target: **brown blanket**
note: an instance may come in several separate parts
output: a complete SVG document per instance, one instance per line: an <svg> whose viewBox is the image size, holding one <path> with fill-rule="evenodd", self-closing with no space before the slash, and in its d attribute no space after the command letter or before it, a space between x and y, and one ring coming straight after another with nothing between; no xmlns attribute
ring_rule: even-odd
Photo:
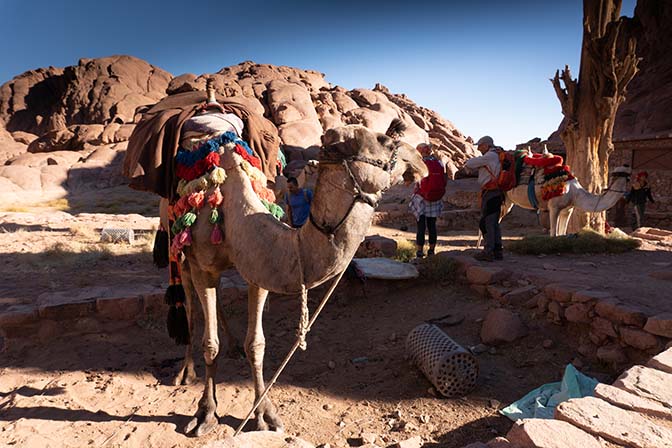
<svg viewBox="0 0 672 448"><path fill-rule="evenodd" d="M200 91L168 96L147 111L135 128L130 138L123 164L123 175L130 179L130 187L138 190L154 192L173 201L178 180L175 175L174 159L178 148L183 123L195 114L199 107L206 99L206 92ZM270 181L275 180L278 151L280 142L277 130L274 124L262 116L253 112L240 101L233 98L218 97L218 102L223 105L226 111L238 115L244 122L243 138L261 160L264 173Z"/></svg>

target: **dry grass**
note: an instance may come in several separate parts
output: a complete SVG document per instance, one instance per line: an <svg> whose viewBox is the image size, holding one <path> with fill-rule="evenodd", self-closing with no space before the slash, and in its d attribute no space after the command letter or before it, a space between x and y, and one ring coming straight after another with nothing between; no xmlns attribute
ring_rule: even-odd
<svg viewBox="0 0 672 448"><path fill-rule="evenodd" d="M18 213L29 212L32 210L30 208L26 206L8 205L9 206L4 206L0 207L0 212L14 212Z"/></svg>
<svg viewBox="0 0 672 448"><path fill-rule="evenodd" d="M408 262L415 258L416 254L416 247L414 243L408 240L404 239L402 240L397 240L397 247L396 254L394 257L395 260L402 262Z"/></svg>
<svg viewBox="0 0 672 448"><path fill-rule="evenodd" d="M437 256L431 256L423 259L419 268L422 273L423 277L431 281L442 284L447 283L452 283L457 279L458 265L454 259L439 255Z"/></svg>
<svg viewBox="0 0 672 448"><path fill-rule="evenodd" d="M621 253L636 249L641 245L641 241L618 234L612 234L605 236L595 231L589 229L585 229L576 234L555 237L545 236L527 236L521 239L507 244L507 249L516 253L528 255L553 254L571 253L576 254Z"/></svg>

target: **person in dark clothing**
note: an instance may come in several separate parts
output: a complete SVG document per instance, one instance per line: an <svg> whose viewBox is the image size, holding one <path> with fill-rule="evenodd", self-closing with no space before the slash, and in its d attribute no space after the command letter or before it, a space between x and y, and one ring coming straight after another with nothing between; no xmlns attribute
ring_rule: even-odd
<svg viewBox="0 0 672 448"><path fill-rule="evenodd" d="M503 252L502 239L499 219L504 198L504 194L497 185L497 179L501 170L498 152L500 148L494 145L493 139L489 136L484 136L477 143L477 149L483 155L467 160L465 168L472 171L478 170L478 181L481 187L481 219L478 226L485 237L485 249L473 257L480 261L503 260Z"/></svg>
<svg viewBox="0 0 672 448"><path fill-rule="evenodd" d="M638 172L636 179L632 184L630 192L627 195L627 201L633 204L633 230L642 227L643 223L647 199L652 203L655 202L652 196L651 190L648 181L648 174L646 171Z"/></svg>

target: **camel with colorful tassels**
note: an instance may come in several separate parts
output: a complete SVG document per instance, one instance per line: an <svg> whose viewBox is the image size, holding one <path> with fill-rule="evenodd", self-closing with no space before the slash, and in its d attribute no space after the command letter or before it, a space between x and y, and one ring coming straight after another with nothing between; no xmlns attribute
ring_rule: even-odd
<svg viewBox="0 0 672 448"><path fill-rule="evenodd" d="M300 329L305 337L307 317L306 290L322 284L344 270L365 236L377 204L384 190L404 179L418 181L427 174L425 165L415 148L385 135L375 133L362 126L351 125L329 130L325 133L309 220L301 229L294 229L279 221L269 210L254 187L244 155L223 144L218 151L219 158L214 179L207 179L200 184L206 186L201 195L183 185L186 195L197 193L187 207L194 207L194 216L182 223L187 227L174 229L184 236L176 249L183 254L182 279L187 299L188 316L195 298L199 299L203 309L205 324L203 346L206 369L204 392L195 415L185 428L185 432L200 436L217 426L215 372L220 346L218 330L217 293L221 272L234 266L248 284L248 326L244 348L252 370L256 399L264 392L263 363L265 343L262 325L262 311L269 291L282 294L299 294L303 297ZM284 427L271 400L265 397L255 412L258 428L280 430ZM190 344L177 381L191 380L194 375ZM164 206L162 220L167 221ZM217 233L216 228L221 229L221 240ZM191 185L197 190L199 181Z"/></svg>
<svg viewBox="0 0 672 448"><path fill-rule="evenodd" d="M548 211L550 219L550 236L566 235L568 222L575 208L592 213L603 212L614 206L625 193L629 177L631 171L629 167L618 167L611 173L613 180L607 189L600 195L593 194L585 190L563 162L562 157L549 154L545 147L543 154L536 154L528 153L524 158L524 163L537 168L534 181L534 188L531 192L528 184L520 184L511 190L506 192L506 196L500 217L500 221L510 212L514 205L519 206L526 209Z"/></svg>

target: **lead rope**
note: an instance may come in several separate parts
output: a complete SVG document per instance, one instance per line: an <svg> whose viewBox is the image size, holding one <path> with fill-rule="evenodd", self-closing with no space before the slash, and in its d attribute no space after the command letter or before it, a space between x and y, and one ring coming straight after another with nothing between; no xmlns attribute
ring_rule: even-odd
<svg viewBox="0 0 672 448"><path fill-rule="evenodd" d="M264 400L293 355L300 346L302 342L301 336L299 336L291 349L274 375L264 391L247 415L236 430L233 437L236 437L242 430L261 403ZM336 278L327 292L325 296L305 328L305 334L309 332L312 326L327 302L345 272L345 268ZM304 336L303 343L305 343L305 335Z"/></svg>

